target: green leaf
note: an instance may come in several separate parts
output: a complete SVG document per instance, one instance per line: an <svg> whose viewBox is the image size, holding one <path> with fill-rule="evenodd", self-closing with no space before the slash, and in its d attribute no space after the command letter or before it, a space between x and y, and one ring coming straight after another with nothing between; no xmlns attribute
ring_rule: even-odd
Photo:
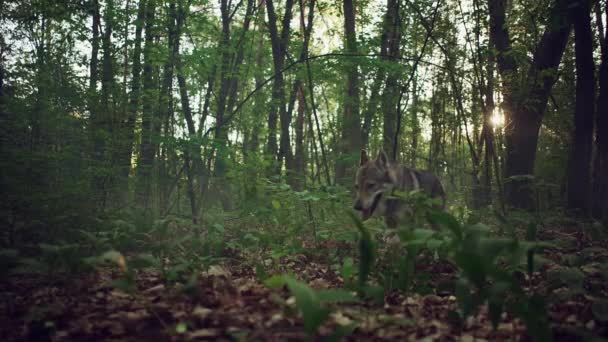
<svg viewBox="0 0 608 342"><path fill-rule="evenodd" d="M107 261L116 263L117 262L122 258L123 258L122 254L120 252L113 250L111 250L106 252L99 256L99 260L103 262L107 262Z"/></svg>
<svg viewBox="0 0 608 342"><path fill-rule="evenodd" d="M375 260L375 247L369 230L365 227L361 221L355 214L350 211L347 211L353 220L360 233L359 246L359 253L360 257L359 268L359 287L364 288L368 278Z"/></svg>
<svg viewBox="0 0 608 342"><path fill-rule="evenodd" d="M534 223L533 221L529 223L526 229L526 240L529 241L535 241L538 229L538 226L535 221Z"/></svg>
<svg viewBox="0 0 608 342"><path fill-rule="evenodd" d="M341 276L345 282L347 281L353 276L354 272L354 262L352 258L348 257L346 259L345 257L343 264L341 268Z"/></svg>
<svg viewBox="0 0 608 342"><path fill-rule="evenodd" d="M126 293L131 294L135 292L136 288L134 283L135 282L128 278L122 278L120 279L116 279L109 282L110 286Z"/></svg>
<svg viewBox="0 0 608 342"><path fill-rule="evenodd" d="M320 302L340 302L349 303L358 302L358 297L354 296L352 292L346 290L338 289L329 289L327 290L320 290L316 292L316 294Z"/></svg>
<svg viewBox="0 0 608 342"><path fill-rule="evenodd" d="M433 210L428 212L427 217L428 221L432 224L441 226L450 230L458 239L462 239L462 227L458 222L455 217L445 212L438 210Z"/></svg>
<svg viewBox="0 0 608 342"><path fill-rule="evenodd" d="M290 277L286 277L285 280L290 290L294 295L296 299L296 305L302 314L304 323L304 329L307 334L313 335L318 327L329 317L330 310L325 308L320 307L320 301L313 289L312 289L307 285Z"/></svg>
<svg viewBox="0 0 608 342"><path fill-rule="evenodd" d="M274 289L278 289L283 287L286 283L286 279L285 276L281 275L275 275L265 280L264 283L267 287Z"/></svg>
<svg viewBox="0 0 608 342"><path fill-rule="evenodd" d="M278 210L282 207L281 206L280 202L276 200L272 200L271 203L274 209Z"/></svg>
<svg viewBox="0 0 608 342"><path fill-rule="evenodd" d="M142 269L156 267L160 265L160 261L156 258L153 256L149 254L140 254L136 256L129 260L129 264L130 268L137 269Z"/></svg>
<svg viewBox="0 0 608 342"><path fill-rule="evenodd" d="M187 332L187 324L183 322L181 322L177 324L175 328L176 333L181 334L183 334Z"/></svg>

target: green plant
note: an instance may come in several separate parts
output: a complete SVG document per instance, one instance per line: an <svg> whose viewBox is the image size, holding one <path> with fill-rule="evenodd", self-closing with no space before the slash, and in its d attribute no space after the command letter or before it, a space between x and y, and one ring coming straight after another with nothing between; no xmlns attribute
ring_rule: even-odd
<svg viewBox="0 0 608 342"><path fill-rule="evenodd" d="M521 319L526 325L531 336L537 340L548 340L550 336L545 302L543 298L536 294L528 294L521 285L515 274L523 270L532 271L534 267L534 254L541 250L546 244L520 241L516 238L502 238L493 236L489 228L481 224L469 225L462 225L452 216L443 212L436 211L429 213L429 221L446 229L449 234L445 236L449 260L458 267L459 275L457 279L450 284L455 293L462 316L466 317L475 313L480 305L487 303L492 324L496 327L499 323L502 312L505 311Z"/></svg>
<svg viewBox="0 0 608 342"><path fill-rule="evenodd" d="M309 335L314 335L318 327L324 323L329 317L332 311L327 304L337 302L348 303L357 302L356 297L350 292L342 289L314 290L304 283L286 275L281 275L269 278L264 282L268 287L276 289L286 286L294 296L296 307L302 315L304 327L304 331Z"/></svg>

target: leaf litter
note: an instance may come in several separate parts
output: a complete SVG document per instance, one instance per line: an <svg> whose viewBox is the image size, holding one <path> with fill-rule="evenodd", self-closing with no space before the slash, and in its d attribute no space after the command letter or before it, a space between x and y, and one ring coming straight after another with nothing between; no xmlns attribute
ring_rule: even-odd
<svg viewBox="0 0 608 342"><path fill-rule="evenodd" d="M242 262L246 256L232 257L230 262L212 266L199 274L192 291L186 293L184 283L168 287L161 274L147 270L135 271L136 291L130 294L111 287L112 281L120 278L128 263L123 260L118 267L99 267L93 274L50 283L46 277L29 274L13 275L0 283L0 341L72 341L76 340L99 341L200 341L211 340L264 341L309 340L303 329L302 318L295 309L295 300L287 289L273 290L257 278L254 268ZM338 328L351 329L341 339L356 341L364 340L389 341L526 341L531 340L522 321L503 313L495 330L490 322L487 306L483 306L475 315L460 321L453 319L458 307L455 296L438 292L426 294L392 292L385 294L384 305L365 300L355 303L332 303L328 320L317 329L315 339L330 338ZM542 240L567 241L564 245L547 249L544 255L548 262L532 275L522 277L525 287L540 292L550 300L549 316L553 339L575 341L592 336L606 339L608 335L608 285L607 272L608 250L593 239L579 232L568 233L558 227L542 231ZM274 264L278 272L291 273L317 291L344 287L344 280L319 254L304 253L280 258ZM454 277L455 269L452 265L431 260L418 263L418 272L425 271L432 275L428 281L434 285ZM328 240L315 249L334 248L342 242ZM569 282L580 284L580 288L570 286ZM311 241L303 241L303 246L311 245Z"/></svg>

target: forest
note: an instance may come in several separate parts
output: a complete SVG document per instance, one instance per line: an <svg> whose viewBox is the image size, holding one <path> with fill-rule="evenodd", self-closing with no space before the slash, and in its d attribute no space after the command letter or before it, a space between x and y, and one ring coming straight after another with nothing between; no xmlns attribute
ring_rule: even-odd
<svg viewBox="0 0 608 342"><path fill-rule="evenodd" d="M0 0L0 341L184 341L189 340L260 341L341 340L352 341L607 341L608 333L608 0Z"/></svg>

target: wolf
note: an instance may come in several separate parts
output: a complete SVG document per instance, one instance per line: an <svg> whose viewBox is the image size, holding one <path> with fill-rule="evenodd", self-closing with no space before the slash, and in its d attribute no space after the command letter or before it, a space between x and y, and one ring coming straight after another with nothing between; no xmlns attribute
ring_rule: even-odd
<svg viewBox="0 0 608 342"><path fill-rule="evenodd" d="M404 201L391 196L394 191L408 192L419 189L432 198L442 199L438 209L445 209L446 195L442 185L437 176L429 172L410 168L391 162L385 152L381 151L375 160L370 160L366 150L361 150L360 166L357 171L354 189L355 198L354 209L361 212L362 220L366 220L373 215L384 216L388 228L396 228L398 224L405 216L411 210Z"/></svg>

